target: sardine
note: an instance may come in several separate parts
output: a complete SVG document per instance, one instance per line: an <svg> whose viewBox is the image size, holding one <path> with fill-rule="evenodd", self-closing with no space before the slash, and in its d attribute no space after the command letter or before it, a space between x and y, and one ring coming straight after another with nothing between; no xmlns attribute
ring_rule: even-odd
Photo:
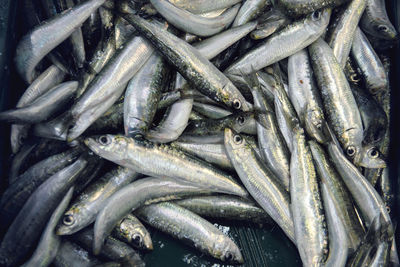
<svg viewBox="0 0 400 267"><path fill-rule="evenodd" d="M163 84L166 80L167 72L166 64L162 58L158 53L154 53L147 61L134 77L133 77L129 83L125 93L124 106L124 126L126 135L132 137L144 136L152 122L156 111L155 106L157 106L160 99L160 95L163 88Z"/></svg>
<svg viewBox="0 0 400 267"><path fill-rule="evenodd" d="M317 11L306 17L291 24L267 40L260 46L250 51L230 66L225 72L228 76L239 76L243 74L248 74L259 70L293 54L306 47L319 38L325 30L329 22L331 11L328 9L320 11Z"/></svg>
<svg viewBox="0 0 400 267"><path fill-rule="evenodd" d="M183 241L205 253L230 264L238 264L243 263L243 258L239 249L235 243L209 222L192 212L172 203L165 202L163 203L153 204L139 209L135 213L148 224L174 237Z"/></svg>
<svg viewBox="0 0 400 267"><path fill-rule="evenodd" d="M246 140L240 134L235 134L231 129L227 128L225 131L225 147L232 163L241 180L251 195L256 201L282 229L291 241L295 242L294 228L289 204L290 202L290 196L278 179L259 158L251 147L248 145Z"/></svg>
<svg viewBox="0 0 400 267"><path fill-rule="evenodd" d="M40 122L45 120L49 118L58 112L62 109L69 103L78 87L78 82L74 81L69 81L71 82L66 82L54 87L47 92L42 95L29 104L20 108L13 109L1 112L0 115L0 121L5 121L13 123L22 124L32 124Z"/></svg>
<svg viewBox="0 0 400 267"><path fill-rule="evenodd" d="M89 187L75 199L69 208L65 213L63 217L62 222L57 228L57 235L70 235L79 231L95 221L95 219L98 213L105 204L108 198L120 189L137 179L139 174L132 170L123 167L119 167L107 173Z"/></svg>
<svg viewBox="0 0 400 267"><path fill-rule="evenodd" d="M365 9L367 0L351 0L343 9L338 15L337 20L334 25L330 33L328 33L327 42L332 48L334 54L338 62L343 69L347 59L350 53L356 29L359 21Z"/></svg>
<svg viewBox="0 0 400 267"><path fill-rule="evenodd" d="M94 226L94 236L93 251L95 255L99 254L106 238L112 231L112 230L119 221L130 212L144 205L148 205L154 203L167 200L178 199L184 196L193 195L199 195L212 192L208 189L202 189L202 188L168 178L151 178L142 179L124 187L111 197L97 216ZM133 194L136 198L131 198ZM121 201L125 204L121 206Z"/></svg>
<svg viewBox="0 0 400 267"><path fill-rule="evenodd" d="M390 21L386 10L385 1L383 0L367 0L366 10L365 10L364 14L361 19L360 23L363 30L367 33L378 38L391 41L395 41L398 37L398 33L393 25Z"/></svg>
<svg viewBox="0 0 400 267"><path fill-rule="evenodd" d="M62 82L66 74L61 69L54 65L52 65L44 71L39 77L35 79L32 83L25 91L18 101L16 105L17 109L25 106L32 102L52 88L61 82ZM11 125L11 131L10 135L11 141L11 146L13 153L16 153L24 142L28 134L29 126L25 125Z"/></svg>
<svg viewBox="0 0 400 267"><path fill-rule="evenodd" d="M372 94L380 93L382 89L383 91L388 85L388 79L383 65L380 59L374 50L372 46L367 38L360 28L356 28L355 34L352 46L351 52L354 59L361 71L367 88L370 92Z"/></svg>
<svg viewBox="0 0 400 267"><path fill-rule="evenodd" d="M34 253L30 259L22 266L27 267L31 267L42 266L44 267L49 266L56 256L59 246L61 242L61 238L55 234L55 228L57 224L68 205L72 197L73 191L73 187L71 187L51 216L42 235L37 247Z"/></svg>
<svg viewBox="0 0 400 267"><path fill-rule="evenodd" d="M105 242L104 246L102 248L100 255L112 261L119 262L125 266L133 266L144 267L145 264L138 253L128 245L112 237L108 237ZM92 248L94 235L92 228L87 228L73 235L71 238L84 248L91 252Z"/></svg>
<svg viewBox="0 0 400 267"><path fill-rule="evenodd" d="M323 131L323 127L325 120L321 97L315 81L307 49L304 49L289 57L288 64L288 94L295 110L301 123L311 137L321 143L325 142L325 137Z"/></svg>
<svg viewBox="0 0 400 267"><path fill-rule="evenodd" d="M340 176L335 169L324 149L314 141L309 141L308 143L310 147L317 172L321 182L321 188L326 217L331 217L328 221L328 226L329 230L333 229L343 231L340 227L344 227L344 232L345 238L341 236L332 237L345 243L341 243L340 249L336 246L334 248L335 253L330 253L331 257L337 258L337 253L341 250L346 251L345 247L347 247L347 253L350 255L357 249L364 236L364 230L356 213L353 201L351 196ZM338 228L336 229L333 223L337 222ZM331 233L329 233L329 239L331 242ZM333 259L332 262L336 262Z"/></svg>
<svg viewBox="0 0 400 267"><path fill-rule="evenodd" d="M289 167L290 155L287 147L279 129L275 114L272 108L264 97L259 84L259 80L258 75L254 74L244 78L251 88L254 101L255 112L258 144L261 154L262 159L285 187L288 192L289 190L289 177L290 179Z"/></svg>
<svg viewBox="0 0 400 267"><path fill-rule="evenodd" d="M48 220L58 204L77 178L79 174L85 167L87 163L85 159L81 157L71 165L58 172L41 185L28 199L7 231L0 246L0 260L2 265L7 266L14 266L22 260L33 247L40 236Z"/></svg>
<svg viewBox="0 0 400 267"><path fill-rule="evenodd" d="M239 9L240 4L238 4L227 10L219 16L214 18L206 18L189 12L183 9L181 9L175 6L167 0L150 0L151 3L156 10L170 23L182 31L191 33L196 35L205 37L213 35L220 32L231 24L235 17Z"/></svg>
<svg viewBox="0 0 400 267"><path fill-rule="evenodd" d="M290 163L290 188L291 210L293 218L294 230L296 243L304 266L319 266L324 262L327 254L328 240L325 217L323 210L317 177L310 149L306 141L304 131L301 127L293 129L293 148Z"/></svg>
<svg viewBox="0 0 400 267"><path fill-rule="evenodd" d="M143 174L158 177L167 177L195 184L201 187L215 191L238 195L243 197L247 196L247 192L237 184L231 176L207 163L201 160L187 154L169 145L158 145L145 140L137 140L121 136L104 135L97 138L89 138L85 140L86 145L95 153L122 166L129 168Z"/></svg>
<svg viewBox="0 0 400 267"><path fill-rule="evenodd" d="M238 90L226 76L221 73L218 69L207 60L194 48L185 42L176 37L172 34L158 28L148 22L137 16L131 15L125 15L124 18L130 22L140 32L153 43L168 60L172 64L177 68L181 75L191 82L198 90L218 102L222 102L229 107L237 110L248 111L250 106Z"/></svg>
<svg viewBox="0 0 400 267"><path fill-rule="evenodd" d="M118 222L112 233L114 237L129 244L135 248L142 250L153 250L153 245L152 240L150 234L145 227L139 220L139 219L131 214L126 215L120 222Z"/></svg>
<svg viewBox="0 0 400 267"><path fill-rule="evenodd" d="M37 26L20 40L18 45L15 59L16 69L21 76L27 83L31 83L35 77L35 68L40 61L54 48L71 35L90 15L92 13L106 1L104 0L90 0L80 4L69 10L54 17L42 24Z"/></svg>
<svg viewBox="0 0 400 267"><path fill-rule="evenodd" d="M238 12L232 25L234 27L242 25L256 18L267 8L271 5L271 1L269 0L255 0L251 1L245 1L240 8Z"/></svg>
<svg viewBox="0 0 400 267"><path fill-rule="evenodd" d="M382 160L377 157L377 152L375 148L365 148L362 146L363 134L363 130L361 118L357 105L348 83L342 69L328 44L320 39L309 47L313 69L320 89L323 102L328 121L340 142L347 156L351 158L355 164L365 167L375 167L373 163L378 162L381 166Z"/></svg>

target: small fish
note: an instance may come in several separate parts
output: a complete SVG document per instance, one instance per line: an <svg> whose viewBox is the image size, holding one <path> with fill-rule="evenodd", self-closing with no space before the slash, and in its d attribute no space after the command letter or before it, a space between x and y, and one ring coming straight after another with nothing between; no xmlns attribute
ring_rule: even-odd
<svg viewBox="0 0 400 267"><path fill-rule="evenodd" d="M195 247L197 249L230 264L240 264L244 262L241 252L237 246L229 237L225 235L213 225L204 219L192 212L172 203L164 202L165 203L154 204L141 208L135 212L138 216L148 224L162 231L167 233L175 238L180 239Z"/></svg>

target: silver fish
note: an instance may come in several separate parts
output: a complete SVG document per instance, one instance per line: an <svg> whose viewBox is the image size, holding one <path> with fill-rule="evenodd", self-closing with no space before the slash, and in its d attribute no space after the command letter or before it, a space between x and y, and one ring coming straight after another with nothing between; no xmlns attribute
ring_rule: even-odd
<svg viewBox="0 0 400 267"><path fill-rule="evenodd" d="M70 34L83 24L84 21L98 8L106 1L104 0L89 0L78 5L71 9L52 18L44 23L37 26L20 40L18 45L15 59L16 69L21 76L27 83L31 83L35 77L35 68L40 61L54 48L70 36Z"/></svg>

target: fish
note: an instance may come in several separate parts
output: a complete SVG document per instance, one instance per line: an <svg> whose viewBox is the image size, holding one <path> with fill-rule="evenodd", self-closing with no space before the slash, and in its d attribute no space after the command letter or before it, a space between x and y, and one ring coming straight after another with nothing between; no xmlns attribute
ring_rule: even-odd
<svg viewBox="0 0 400 267"><path fill-rule="evenodd" d="M79 173L85 168L87 161L82 157L67 167L58 172L52 176L45 182L36 189L23 206L7 231L0 245L0 261L3 266L14 266L22 261L27 254L34 246L36 241L38 241L47 221L63 197L78 177Z"/></svg>
<svg viewBox="0 0 400 267"><path fill-rule="evenodd" d="M239 76L243 74L249 74L255 71L257 71L291 55L306 47L312 43L322 35L328 25L331 12L328 8L321 11L317 11L309 15L305 18L294 22L272 36L261 45L251 50L235 62L224 71L228 76Z"/></svg>
<svg viewBox="0 0 400 267"><path fill-rule="evenodd" d="M206 18L189 12L183 9L178 8L168 1L166 0L150 0L153 7L170 23L182 31L194 34L203 37L211 36L221 31L230 25L235 18L238 11L240 5L238 4L228 9L219 16L212 18Z"/></svg>
<svg viewBox="0 0 400 267"><path fill-rule="evenodd" d="M89 0L91 1L86 1L65 12L53 17L49 20L37 26L24 36L22 38L17 45L15 61L17 71L29 85L35 79L35 68L45 55L62 42L69 37L71 33L81 26L86 19L103 4L107 0Z"/></svg>
<svg viewBox="0 0 400 267"><path fill-rule="evenodd" d="M176 37L172 34L158 28L139 17L134 15L125 15L124 18L128 21L142 34L152 42L155 47L162 53L171 64L175 66L183 77L188 80L201 92L218 102L224 103L228 108L232 108L236 110L249 111L250 107L240 92L225 75L224 75L213 65L207 60L194 48L185 42Z"/></svg>
<svg viewBox="0 0 400 267"><path fill-rule="evenodd" d="M313 69L316 77L317 83L320 89L324 107L327 117L327 123L331 126L342 146L346 154L356 165L371 168L376 168L376 165L385 166L385 163L378 157L379 153L375 147L362 147L363 135L363 128L360 114L355 99L345 75L332 50L324 40L320 39L309 47Z"/></svg>
<svg viewBox="0 0 400 267"><path fill-rule="evenodd" d="M251 88L251 91L253 96L256 115L256 123L258 143L262 158L266 164L281 182L285 187L288 192L289 189L289 183L290 177L289 168L290 154L283 137L278 126L278 123L276 119L276 115L272 107L262 93L257 74L253 74L249 76L243 76Z"/></svg>
<svg viewBox="0 0 400 267"><path fill-rule="evenodd" d="M18 177L14 183L12 183L2 195L0 205L1 223L3 227L10 225L21 209L32 194L46 181L51 177L66 167L80 155L81 151L78 149L72 149L67 151L54 155L37 163L32 166L25 172Z"/></svg>
<svg viewBox="0 0 400 267"><path fill-rule="evenodd" d="M354 38L351 50L351 53L357 65L361 70L362 76L365 82L366 87L370 93L374 95L380 92L385 89L388 85L388 80L386 72L382 62L379 57L374 50L370 42L366 36L358 26L355 32Z"/></svg>
<svg viewBox="0 0 400 267"><path fill-rule="evenodd" d="M351 49L358 23L366 7L367 0L352 0L348 4L344 6L342 10L338 15L337 20L332 28L328 34L326 38L327 42L332 48L334 54L338 62L343 69L347 59L350 53Z"/></svg>
<svg viewBox="0 0 400 267"><path fill-rule="evenodd" d="M16 105L17 108L20 108L29 104L52 88L60 83L65 79L66 73L59 68L55 65L51 65L32 82L28 88L24 92L18 101ZM15 125L11 125L10 140L13 153L17 153L19 149L24 142L27 137L30 126L26 125L17 125L13 124Z"/></svg>
<svg viewBox="0 0 400 267"><path fill-rule="evenodd" d="M78 87L78 82L74 81L68 81L60 84L54 87L47 92L43 94L39 97L29 104L23 107L0 112L0 121L5 121L10 123L23 124L33 124L41 122L46 120L58 113L61 110L69 103Z"/></svg>
<svg viewBox="0 0 400 267"><path fill-rule="evenodd" d="M145 227L138 218L131 214L126 215L121 221L117 223L117 226L113 230L112 235L118 239L125 242L138 249L150 251L153 250L153 245L152 240L150 234Z"/></svg>
<svg viewBox="0 0 400 267"><path fill-rule="evenodd" d="M271 6L271 1L269 0L258 0L254 1L245 1L240 8L232 24L232 27L234 27L242 25L256 18L261 14L262 14L264 10Z"/></svg>
<svg viewBox="0 0 400 267"><path fill-rule="evenodd" d="M336 169L342 178L353 198L363 217L363 219L368 230L373 223L374 219L381 216L382 217L381 224L388 224L388 230L390 236L393 232L391 220L385 205L382 199L378 193L364 176L360 172L344 155L340 148L335 141L334 137L328 144L328 153Z"/></svg>
<svg viewBox="0 0 400 267"><path fill-rule="evenodd" d="M56 231L58 235L71 235L81 230L93 222L94 222L97 215L106 202L108 198L120 189L137 179L140 175L132 170L121 167L117 167L104 175L93 183L83 192L79 194L79 197L74 200L63 216L61 224L57 227Z"/></svg>
<svg viewBox="0 0 400 267"><path fill-rule="evenodd" d="M239 264L244 262L240 251L236 244L213 225L204 219L192 212L172 203L166 202L154 204L141 208L135 212L138 216L148 224L167 233L175 238L180 239L193 246L197 249L222 261L232 264Z"/></svg>
<svg viewBox="0 0 400 267"><path fill-rule="evenodd" d="M124 265L129 266L145 266L143 261L137 251L136 251L126 244L112 237L108 237L104 245L100 254L103 257L107 258L112 261L118 262ZM72 238L76 243L91 252L94 236L92 228L87 228L73 235Z"/></svg>
<svg viewBox="0 0 400 267"><path fill-rule="evenodd" d="M212 192L210 189L206 189L169 178L160 178L148 177L150 178L141 179L125 187L112 196L109 200L103 207L97 216L94 226L93 252L96 256L100 253L106 238L112 231L112 230L119 221L130 212L132 212L144 204L147 205L165 200L178 199L185 196L206 194ZM123 207L121 205L121 199L125 199ZM136 197L132 199L131 195L136 195Z"/></svg>
<svg viewBox="0 0 400 267"><path fill-rule="evenodd" d="M166 63L158 53L154 53L147 61L133 78L129 82L125 93L124 104L124 126L126 135L137 138L137 136L144 136L152 122L157 109L154 109L154 106L157 106L160 99L160 95L167 77L168 71Z"/></svg>
<svg viewBox="0 0 400 267"><path fill-rule="evenodd" d="M35 251L31 258L25 263L21 266L29 267L40 266L49 266L56 256L59 247L61 242L61 238L55 234L55 228L57 224L68 205L72 197L73 193L73 187L71 187L66 194L51 216L42 235Z"/></svg>
<svg viewBox="0 0 400 267"><path fill-rule="evenodd" d="M314 139L321 143L324 143L326 139L325 134L323 131L325 120L324 112L320 93L317 87L307 50L304 49L289 57L288 62L288 95L297 113L300 122L306 130L307 133Z"/></svg>
<svg viewBox="0 0 400 267"><path fill-rule="evenodd" d="M327 252L328 242L328 237L325 218L322 205L321 194L318 183L317 176L312 156L311 151L306 140L304 129L299 126L293 130L293 148L290 163L290 196L291 204L290 208L293 220L295 238L298 250L304 266L317 266L322 264L325 260Z"/></svg>
<svg viewBox="0 0 400 267"><path fill-rule="evenodd" d="M75 102L70 111L73 121L72 126L68 130L67 140L71 141L78 137L97 119L112 106L123 93L129 80L136 74L153 52L153 47L144 38L135 36L118 51L113 58L102 70L90 84L83 95Z"/></svg>
<svg viewBox="0 0 400 267"><path fill-rule="evenodd" d="M157 144L144 140L137 140L121 136L104 135L96 138L89 138L85 140L86 145L95 153L102 157L112 161L125 167L146 175L165 178L167 177L195 184L199 186L206 187L215 191L246 197L247 193L231 176L224 172L201 160L187 154L169 145L161 144ZM158 165L154 169L154 163Z"/></svg>
<svg viewBox="0 0 400 267"><path fill-rule="evenodd" d="M312 153L314 165L320 180L321 189L321 193L325 209L325 214L328 220L328 228L329 232L333 229L333 231L341 231L340 235L345 235L343 236L334 235L335 240L343 240L340 246L342 249L337 250L337 246L334 247L335 251L340 254L339 250L345 252L350 255L357 249L365 235L364 227L360 221L356 212L352 198L349 191L341 178L323 147L314 141L309 141L308 144ZM329 233L329 242L331 242L331 234ZM327 257L340 258L333 256L337 253ZM341 261L346 258L344 255ZM332 240L333 243L337 242Z"/></svg>
<svg viewBox="0 0 400 267"><path fill-rule="evenodd" d="M398 34L395 28L391 22L389 18L386 10L385 1L381 0L367 0L366 9L362 17L360 22L361 28L369 34L383 40L394 41L398 38Z"/></svg>
<svg viewBox="0 0 400 267"><path fill-rule="evenodd" d="M242 136L234 133L231 129L226 128L224 132L224 141L226 150L229 158L244 185L251 195L257 202L280 227L285 233L291 241L295 242L293 221L290 209L290 195L278 179L260 159Z"/></svg>

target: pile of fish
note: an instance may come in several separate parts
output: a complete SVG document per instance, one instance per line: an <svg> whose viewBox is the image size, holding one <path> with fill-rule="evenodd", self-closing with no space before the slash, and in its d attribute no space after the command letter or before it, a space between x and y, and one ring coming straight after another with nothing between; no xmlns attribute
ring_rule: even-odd
<svg viewBox="0 0 400 267"><path fill-rule="evenodd" d="M394 237L394 223L392 219L393 192L386 163L389 145L390 99L388 49L397 45L397 32L389 20L383 0L101 0L21 0L26 31L16 47L15 69L28 86L14 109L0 112L0 121L11 124L11 146L13 153L8 179L9 184L0 199L0 222L3 235L0 247L0 265L8 266L144 266L140 253L154 249L147 227L161 231L212 257L229 264L242 264L245 260L235 242L206 219L238 220L278 226L296 246L304 266L393 266L399 264Z"/></svg>

